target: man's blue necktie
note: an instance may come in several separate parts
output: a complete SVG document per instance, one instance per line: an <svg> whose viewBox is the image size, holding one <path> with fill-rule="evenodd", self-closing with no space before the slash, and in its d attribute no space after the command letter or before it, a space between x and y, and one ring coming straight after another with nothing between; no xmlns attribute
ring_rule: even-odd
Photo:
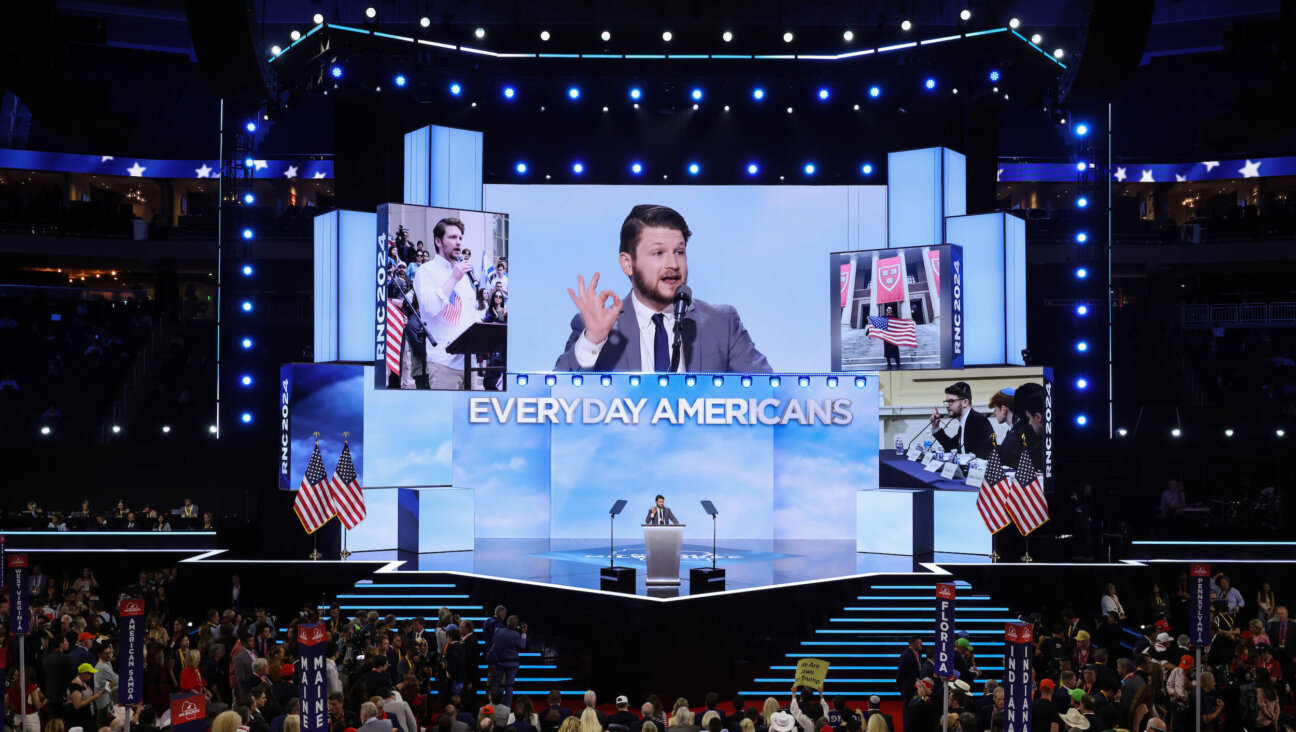
<svg viewBox="0 0 1296 732"><path fill-rule="evenodd" d="M663 314L657 313L652 316L652 321L654 325L654 370L659 373L668 372L670 367L670 356Z"/></svg>

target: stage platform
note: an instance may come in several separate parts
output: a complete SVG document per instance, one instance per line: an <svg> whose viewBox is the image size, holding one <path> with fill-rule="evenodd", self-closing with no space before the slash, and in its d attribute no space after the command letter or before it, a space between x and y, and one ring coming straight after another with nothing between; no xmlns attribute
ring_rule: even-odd
<svg viewBox="0 0 1296 732"><path fill-rule="evenodd" d="M478 539L472 551L415 554L393 551L354 552L354 560L381 561L403 561L402 571L458 572L548 584L579 589L599 589L600 569L609 565L609 545L606 539ZM715 565L726 570L726 591L733 591L882 572L909 572L918 566L912 556L856 552L856 540L725 540L716 544ZM681 556L679 588L655 588L651 595L647 592L643 541L616 542L615 565L636 568L636 595L654 598L689 595L689 570L712 565L712 545L686 541ZM923 559L975 563L989 558L960 554L940 554Z"/></svg>

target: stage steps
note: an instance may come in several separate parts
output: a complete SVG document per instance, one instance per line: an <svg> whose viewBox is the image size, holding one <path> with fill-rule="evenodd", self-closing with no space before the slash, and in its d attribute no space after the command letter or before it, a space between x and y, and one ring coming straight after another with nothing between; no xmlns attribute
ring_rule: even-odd
<svg viewBox="0 0 1296 732"><path fill-rule="evenodd" d="M418 573L403 572L398 575L379 575L356 582L353 591L338 594L335 598L344 617L353 617L358 610L374 610L384 616L390 614L400 619L423 617L430 628L434 628L439 608L447 607L462 619L472 620L479 636L494 606L487 608L473 602L466 590L438 575L439 581L419 582ZM550 690L557 689L564 695L581 695L585 689L571 689L573 678L561 674L556 665L545 662L539 652L521 653L521 665L514 684L514 696L527 695L541 703ZM479 666L482 681L478 686L479 696L487 693L485 677L487 667L484 663ZM325 604L320 611L326 613L329 607ZM481 655L485 657L486 649L481 648Z"/></svg>
<svg viewBox="0 0 1296 732"><path fill-rule="evenodd" d="M764 674L757 677L741 694L750 698L785 698L791 685L798 659L809 657L822 659L831 663L825 687L827 695L862 701L875 694L890 700L900 696L895 682L898 659L910 635L921 635L927 655L933 652L935 617L935 584L940 580L885 577L832 615L825 626L817 628ZM1008 609L961 581L956 581L956 630L968 632L981 675L978 685L989 679L999 681L1003 670L1004 623L1015 621Z"/></svg>

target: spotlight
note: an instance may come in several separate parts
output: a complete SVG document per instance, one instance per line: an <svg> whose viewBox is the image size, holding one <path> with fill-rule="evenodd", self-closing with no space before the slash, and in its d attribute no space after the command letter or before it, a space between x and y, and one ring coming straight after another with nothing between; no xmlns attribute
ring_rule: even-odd
<svg viewBox="0 0 1296 732"><path fill-rule="evenodd" d="M462 88L459 83L455 82L450 85L449 88L450 93L455 96L460 96L462 92Z"/></svg>
<svg viewBox="0 0 1296 732"><path fill-rule="evenodd" d="M578 387L583 385L583 376L579 375L573 375L571 378L571 384Z"/></svg>
<svg viewBox="0 0 1296 732"><path fill-rule="evenodd" d="M529 378L526 374L521 374L517 376L516 382L520 386L525 386L529 383Z"/></svg>
<svg viewBox="0 0 1296 732"><path fill-rule="evenodd" d="M516 172L519 174L525 174L527 171L527 164L524 162L518 162L515 167Z"/></svg>
<svg viewBox="0 0 1296 732"><path fill-rule="evenodd" d="M951 93L955 95L959 94L958 93L958 89L955 87L951 89Z"/></svg>
<svg viewBox="0 0 1296 732"><path fill-rule="evenodd" d="M252 265L244 265L242 269L242 273L246 276L251 276L254 271Z"/></svg>
<svg viewBox="0 0 1296 732"><path fill-rule="evenodd" d="M787 43L791 43L794 37L793 34L789 31L784 33L782 37L784 42Z"/></svg>
<svg viewBox="0 0 1296 732"><path fill-rule="evenodd" d="M251 193L247 193L244 197L245 204L253 204L255 201L255 196Z"/></svg>
<svg viewBox="0 0 1296 732"><path fill-rule="evenodd" d="M825 88L821 88L818 92L818 98L821 100L825 100L829 99L830 95L829 89Z"/></svg>
<svg viewBox="0 0 1296 732"><path fill-rule="evenodd" d="M430 17L424 16L420 18L419 23L420 27L425 29L430 27L431 22Z"/></svg>
<svg viewBox="0 0 1296 732"><path fill-rule="evenodd" d="M319 13L314 14L312 19L314 24L317 25L324 23L324 16Z"/></svg>
<svg viewBox="0 0 1296 732"><path fill-rule="evenodd" d="M1079 208L1083 208L1087 207L1088 203L1087 198L1083 196L1077 199L1077 205Z"/></svg>
<svg viewBox="0 0 1296 732"><path fill-rule="evenodd" d="M481 27L477 27L474 32L475 37L478 39L484 39L486 33L485 29Z"/></svg>
<svg viewBox="0 0 1296 732"><path fill-rule="evenodd" d="M752 378L749 376L742 376L740 380L741 385L745 387L750 387L752 384Z"/></svg>
<svg viewBox="0 0 1296 732"><path fill-rule="evenodd" d="M247 131L251 133L256 131L257 127L255 122L250 121L246 123L246 127Z"/></svg>
<svg viewBox="0 0 1296 732"><path fill-rule="evenodd" d="M965 9L961 11L959 16L962 21L969 21L973 15L969 9Z"/></svg>
<svg viewBox="0 0 1296 732"><path fill-rule="evenodd" d="M611 37L610 31L605 30L601 32L600 38L605 42L610 41Z"/></svg>
<svg viewBox="0 0 1296 732"><path fill-rule="evenodd" d="M690 175L698 175L700 172L700 166L696 163L690 163L688 167L688 171Z"/></svg>
<svg viewBox="0 0 1296 732"><path fill-rule="evenodd" d="M861 173L864 175L871 175L873 172L873 165L866 163L861 166Z"/></svg>
<svg viewBox="0 0 1296 732"><path fill-rule="evenodd" d="M664 375L658 377L658 384L663 387L668 386L669 382L669 377Z"/></svg>
<svg viewBox="0 0 1296 732"><path fill-rule="evenodd" d="M581 93L579 88L575 87L571 87L568 91L569 98L574 100L579 98Z"/></svg>
<svg viewBox="0 0 1296 732"><path fill-rule="evenodd" d="M759 101L763 99L765 95L764 89L758 87L752 90L752 98Z"/></svg>
<svg viewBox="0 0 1296 732"><path fill-rule="evenodd" d="M168 425L163 425L161 429L162 433L169 434L171 431L171 427Z"/></svg>
<svg viewBox="0 0 1296 732"><path fill-rule="evenodd" d="M722 376L716 375L711 379L713 386L718 388L723 386L724 380Z"/></svg>
<svg viewBox="0 0 1296 732"><path fill-rule="evenodd" d="M640 386L641 381L641 377L637 375L632 375L629 379L629 384L634 387Z"/></svg>
<svg viewBox="0 0 1296 732"><path fill-rule="evenodd" d="M250 168L254 167L255 161L253 158L249 157L244 159L244 166Z"/></svg>
<svg viewBox="0 0 1296 732"><path fill-rule="evenodd" d="M695 101L700 101L703 96L703 91L699 88L693 88L689 96Z"/></svg>
<svg viewBox="0 0 1296 732"><path fill-rule="evenodd" d="M855 384L856 388L865 388L867 384L867 377L859 376L855 378Z"/></svg>
<svg viewBox="0 0 1296 732"><path fill-rule="evenodd" d="M504 88L503 92L503 96L507 99L513 99L516 93L514 88L510 86Z"/></svg>
<svg viewBox="0 0 1296 732"><path fill-rule="evenodd" d="M583 173L584 169L583 163L577 162L573 164L572 169L573 173L579 175Z"/></svg>
<svg viewBox="0 0 1296 732"><path fill-rule="evenodd" d="M242 385L246 386L250 386L253 382L252 375L245 375L241 377L241 381Z"/></svg>
<svg viewBox="0 0 1296 732"><path fill-rule="evenodd" d="M121 431L121 427L118 425L113 425L112 428L112 432L115 434L119 434Z"/></svg>
<svg viewBox="0 0 1296 732"><path fill-rule="evenodd" d="M725 31L722 35L722 40L727 43L732 41L733 37L733 33L729 31Z"/></svg>
<svg viewBox="0 0 1296 732"><path fill-rule="evenodd" d="M836 388L838 385L838 378L834 376L826 377L826 385L830 388Z"/></svg>
<svg viewBox="0 0 1296 732"><path fill-rule="evenodd" d="M1079 279L1084 279L1087 277L1088 273L1086 269L1082 267L1076 269L1075 276Z"/></svg>
<svg viewBox="0 0 1296 732"><path fill-rule="evenodd" d="M1020 25L1020 20L1015 17L1010 19L1008 24L1011 29L1017 29Z"/></svg>
<svg viewBox="0 0 1296 732"><path fill-rule="evenodd" d="M245 240L249 240L253 238L254 234L253 230L249 228L245 228L242 233L242 235Z"/></svg>
<svg viewBox="0 0 1296 732"><path fill-rule="evenodd" d="M243 301L241 304L241 309L245 312L249 312L253 309L253 305L251 301Z"/></svg>
<svg viewBox="0 0 1296 732"><path fill-rule="evenodd" d="M330 73L333 78L338 79L343 76L343 68L339 65L333 65L330 70Z"/></svg>
<svg viewBox="0 0 1296 732"><path fill-rule="evenodd" d="M1077 425L1081 426L1085 426L1087 423L1087 417L1082 414L1076 416L1075 420Z"/></svg>
<svg viewBox="0 0 1296 732"><path fill-rule="evenodd" d="M609 108L608 106L604 106L601 110L605 113L609 112ZM695 110L696 109L698 105L694 105Z"/></svg>
<svg viewBox="0 0 1296 732"><path fill-rule="evenodd" d="M630 89L629 95L632 100L638 100L642 97L642 93L641 88L635 87Z"/></svg>
<svg viewBox="0 0 1296 732"><path fill-rule="evenodd" d="M879 86L871 86L868 91L869 96L872 98L877 98L881 95L881 90Z"/></svg>
<svg viewBox="0 0 1296 732"><path fill-rule="evenodd" d="M998 82L1001 77L999 70L992 70L989 74L989 80L992 82Z"/></svg>
<svg viewBox="0 0 1296 732"><path fill-rule="evenodd" d="M800 387L805 388L809 386L810 382L809 377L805 376L800 376L798 379L798 383Z"/></svg>
<svg viewBox="0 0 1296 732"><path fill-rule="evenodd" d="M664 31L661 36L663 42L669 42L673 39L673 34L669 31Z"/></svg>
<svg viewBox="0 0 1296 732"><path fill-rule="evenodd" d="M1234 430L1231 428L1227 428L1223 431L1225 436L1230 438L1234 436Z"/></svg>
<svg viewBox="0 0 1296 732"><path fill-rule="evenodd" d="M1179 438L1182 434L1180 427L1176 427L1171 430L1171 435L1175 438Z"/></svg>
<svg viewBox="0 0 1296 732"><path fill-rule="evenodd" d="M926 89L931 90L935 89L936 85L936 80L933 78L927 78L924 85Z"/></svg>
<svg viewBox="0 0 1296 732"><path fill-rule="evenodd" d="M215 425L210 425L208 429L210 434L217 434L218 430L217 426Z"/></svg>
<svg viewBox="0 0 1296 732"><path fill-rule="evenodd" d="M1281 428L1280 428L1275 431L1276 436L1280 438L1284 437L1285 435L1285 430Z"/></svg>
<svg viewBox="0 0 1296 732"><path fill-rule="evenodd" d="M1075 237L1076 242L1081 244L1086 243L1088 238L1086 232L1078 232Z"/></svg>
<svg viewBox="0 0 1296 732"><path fill-rule="evenodd" d="M1057 59L1061 59L1065 56L1063 49L1058 48L1053 51L1053 56Z"/></svg>
<svg viewBox="0 0 1296 732"><path fill-rule="evenodd" d="M366 8L365 12L365 16L370 19L374 19L377 14L376 8L371 6Z"/></svg>
<svg viewBox="0 0 1296 732"><path fill-rule="evenodd" d="M1082 137L1088 134L1089 129L1086 124L1082 123L1076 126L1075 130L1075 134Z"/></svg>
<svg viewBox="0 0 1296 732"><path fill-rule="evenodd" d="M1082 161L1076 163L1076 167L1077 171L1082 172L1086 170L1086 164Z"/></svg>
<svg viewBox="0 0 1296 732"><path fill-rule="evenodd" d="M696 376L690 375L686 377L685 382L686 386L691 387L696 385L697 381Z"/></svg>
<svg viewBox="0 0 1296 732"><path fill-rule="evenodd" d="M754 163L750 163L746 169L748 174L754 176L758 174L759 170L758 165Z"/></svg>
<svg viewBox="0 0 1296 732"><path fill-rule="evenodd" d="M611 376L605 374L600 377L600 382L602 386L607 387L611 386L613 380Z"/></svg>
<svg viewBox="0 0 1296 732"><path fill-rule="evenodd" d="M281 47L277 45L273 45L270 50L272 55L275 56L281 55L282 51Z"/></svg>
<svg viewBox="0 0 1296 732"><path fill-rule="evenodd" d="M399 74L394 77L394 82L397 87L401 87L405 86L407 80L405 76Z"/></svg>
<svg viewBox="0 0 1296 732"><path fill-rule="evenodd" d="M804 167L804 171L806 175L813 175L816 169L814 163L807 163Z"/></svg>
<svg viewBox="0 0 1296 732"><path fill-rule="evenodd" d="M42 435L49 435L51 432L51 428L48 426L42 426L40 430Z"/></svg>
<svg viewBox="0 0 1296 732"><path fill-rule="evenodd" d="M252 417L251 413L245 412L241 414L241 421L246 424L252 422Z"/></svg>
<svg viewBox="0 0 1296 732"><path fill-rule="evenodd" d="M1077 351L1082 352L1086 352L1088 348L1087 342L1083 341L1078 341L1075 346Z"/></svg>
<svg viewBox="0 0 1296 732"><path fill-rule="evenodd" d="M251 349L253 345L253 339L244 337L241 342L242 348L247 349Z"/></svg>
<svg viewBox="0 0 1296 732"><path fill-rule="evenodd" d="M632 173L636 175L642 174L643 166L638 162L634 162L630 167Z"/></svg>
<svg viewBox="0 0 1296 732"><path fill-rule="evenodd" d="M1042 35L1037 33L1032 35L1031 39L1031 43L1038 46L1042 43Z"/></svg>
<svg viewBox="0 0 1296 732"><path fill-rule="evenodd" d="M771 376L769 379L769 385L774 388L778 388L781 384L781 378L778 376Z"/></svg>
<svg viewBox="0 0 1296 732"><path fill-rule="evenodd" d="M290 35L291 40L296 41L301 38L301 33L297 30L292 30Z"/></svg>
<svg viewBox="0 0 1296 732"><path fill-rule="evenodd" d="M1123 427L1117 429L1118 436L1123 437L1128 436L1128 430Z"/></svg>
<svg viewBox="0 0 1296 732"><path fill-rule="evenodd" d="M912 25L911 21L907 19L901 22L900 26L903 31L909 31L912 29Z"/></svg>
<svg viewBox="0 0 1296 732"><path fill-rule="evenodd" d="M853 41L854 37L854 33L850 30L843 31L843 37L844 41L849 42Z"/></svg>
<svg viewBox="0 0 1296 732"><path fill-rule="evenodd" d="M1089 311L1087 305L1081 304L1076 307L1076 315L1083 316L1087 315Z"/></svg>
<svg viewBox="0 0 1296 732"><path fill-rule="evenodd" d="M546 386L550 386L551 387L556 385L556 377L553 375L546 375L544 381Z"/></svg>
<svg viewBox="0 0 1296 732"><path fill-rule="evenodd" d="M1075 385L1078 390L1082 390L1087 389L1088 384L1087 379L1083 378L1078 378L1075 383Z"/></svg>
<svg viewBox="0 0 1296 732"><path fill-rule="evenodd" d="M546 41L550 40L551 36L550 32L546 30L542 30L539 37L541 41Z"/></svg>

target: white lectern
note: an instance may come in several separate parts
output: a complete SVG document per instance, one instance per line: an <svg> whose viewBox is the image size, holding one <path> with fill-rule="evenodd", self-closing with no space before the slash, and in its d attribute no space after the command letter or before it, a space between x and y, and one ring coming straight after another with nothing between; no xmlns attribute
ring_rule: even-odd
<svg viewBox="0 0 1296 732"><path fill-rule="evenodd" d="M677 586L681 584L679 574L684 525L654 525L644 524L643 529L646 552L646 586Z"/></svg>

